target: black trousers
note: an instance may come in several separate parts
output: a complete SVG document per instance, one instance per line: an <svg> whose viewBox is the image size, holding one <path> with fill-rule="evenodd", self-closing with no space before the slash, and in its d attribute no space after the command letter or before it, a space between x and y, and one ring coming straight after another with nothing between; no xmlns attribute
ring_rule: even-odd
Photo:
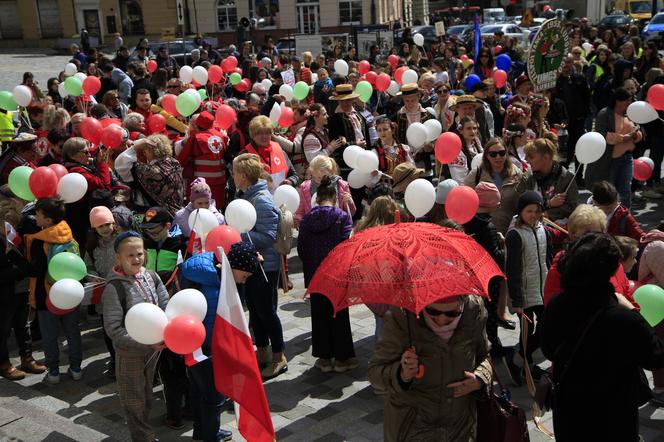
<svg viewBox="0 0 664 442"><path fill-rule="evenodd" d="M528 322L527 339L527 348L525 348L525 358L530 365L532 362L532 355L540 346L540 331L538 322L544 311L544 306L542 305L525 308L524 310L524 314L530 321ZM523 333L520 334L519 353L524 358L524 350Z"/></svg>
<svg viewBox="0 0 664 442"><path fill-rule="evenodd" d="M284 348L283 332L282 325L277 313L278 295L277 287L279 275L278 271L265 272L268 279L267 282L260 271L249 277L245 285L245 292L247 304L250 316L250 324L254 333L255 343L257 347L266 347L271 345L273 354L283 352Z"/></svg>
<svg viewBox="0 0 664 442"><path fill-rule="evenodd" d="M573 160L578 168L579 164L574 158L575 152L575 147L578 140L585 132L585 118L580 119L570 119L567 129L568 130L567 153L567 157L565 165L569 166ZM581 174L577 175L577 179L581 179Z"/></svg>
<svg viewBox="0 0 664 442"><path fill-rule="evenodd" d="M19 356L27 356L31 354L31 341L30 328L28 324L29 305L28 302L28 292L16 294L12 292L2 296L0 300L0 365L8 363L10 359L7 342L13 328L19 351Z"/></svg>
<svg viewBox="0 0 664 442"><path fill-rule="evenodd" d="M194 422L193 423L193 439L202 440L205 442L217 442L217 437L220 427L220 416L225 399L225 397L217 391L215 386L212 360L211 357L188 368L187 369L189 380L189 388L190 400Z"/></svg>
<svg viewBox="0 0 664 442"><path fill-rule="evenodd" d="M188 392L188 384L186 368L183 357L174 353L165 348L160 355L158 368L164 390L166 400L167 418L174 421L178 422L182 421L183 401L188 404L189 397Z"/></svg>
<svg viewBox="0 0 664 442"><path fill-rule="evenodd" d="M318 358L344 360L355 357L352 334L350 326L349 313L348 308L338 311L335 318L332 303L324 295L313 293L311 297L312 345L312 355Z"/></svg>
<svg viewBox="0 0 664 442"><path fill-rule="evenodd" d="M484 298L484 304L488 314L486 326L486 330L488 339L491 344L490 354L492 358L497 358L501 357L505 354L503 346L498 334L498 316L497 312L500 293L500 285L501 283L499 278L493 278L489 284L489 293L491 300Z"/></svg>

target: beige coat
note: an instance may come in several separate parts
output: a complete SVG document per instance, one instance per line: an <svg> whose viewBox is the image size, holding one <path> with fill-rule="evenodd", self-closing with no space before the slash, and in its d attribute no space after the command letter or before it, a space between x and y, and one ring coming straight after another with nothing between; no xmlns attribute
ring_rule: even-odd
<svg viewBox="0 0 664 442"><path fill-rule="evenodd" d="M384 428L384 441L453 442L473 440L476 430L476 399L488 396L492 373L488 354L489 346L485 331L487 313L480 296L464 296L464 310L457 328L448 343L444 342L427 327L423 317L417 318L412 313L394 309L387 314L382 338L376 348L368 369L369 379L373 386L386 390L388 394L385 405ZM410 385L401 384L398 378L401 356L412 343L425 370L423 379L413 381ZM459 398L454 398L452 389L445 387L449 384L463 379L465 371L473 372L485 385L480 390ZM408 322L411 330L409 339Z"/></svg>
<svg viewBox="0 0 664 442"><path fill-rule="evenodd" d="M516 187L521 178L521 172L513 165L508 177L504 179L502 187L499 189L501 194L501 204L499 208L491 213L492 221L495 226L497 231L505 235L512 219L515 214L518 197L516 191ZM478 169L476 168L470 171L463 184L474 188L477 181L476 176ZM479 181L486 182L495 183L489 171L482 167Z"/></svg>

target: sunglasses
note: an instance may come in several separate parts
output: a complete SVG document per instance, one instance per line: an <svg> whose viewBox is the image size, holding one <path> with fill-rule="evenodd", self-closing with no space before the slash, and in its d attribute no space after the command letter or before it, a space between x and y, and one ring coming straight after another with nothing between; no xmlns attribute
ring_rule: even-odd
<svg viewBox="0 0 664 442"><path fill-rule="evenodd" d="M461 309L450 311L442 311L435 309L431 307L425 307L425 312L429 315L433 317L439 317L437 316L443 315L449 318L454 318L458 317L462 314L463 310Z"/></svg>
<svg viewBox="0 0 664 442"><path fill-rule="evenodd" d="M501 150L499 151L492 151L488 152L489 157L494 158L499 157L497 156L504 157L506 156L506 150Z"/></svg>
<svg viewBox="0 0 664 442"><path fill-rule="evenodd" d="M172 88L176 88L180 86L177 85L167 85L168 90L169 89Z"/></svg>
<svg viewBox="0 0 664 442"><path fill-rule="evenodd" d="M440 95L441 94L449 93L449 90L447 89L440 89L437 91Z"/></svg>

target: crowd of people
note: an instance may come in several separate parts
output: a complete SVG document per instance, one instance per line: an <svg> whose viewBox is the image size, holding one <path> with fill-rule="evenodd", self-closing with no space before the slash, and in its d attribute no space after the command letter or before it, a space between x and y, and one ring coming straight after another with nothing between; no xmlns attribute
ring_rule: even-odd
<svg viewBox="0 0 664 442"><path fill-rule="evenodd" d="M338 47L328 53L287 55L267 46L252 52L250 43L223 56L205 41L187 60L211 73L207 84L195 83L163 46L153 55L145 38L132 53L123 45L112 58L97 50L71 47L76 73L99 78L98 92L73 94L62 86L74 73L64 71L49 80L44 92L27 71L22 84L32 90L32 101L17 112L0 108L0 219L0 278L4 287L0 311L0 375L12 381L43 372L48 385L61 382L58 336L61 327L68 339L69 375L76 382L84 376L78 310L60 311L49 304L49 260L65 250L83 256L90 281L105 280L103 295L86 309L102 315L109 358L106 374L116 380L129 430L134 441L155 440L148 420L154 375L158 369L166 396L165 426L179 430L185 417L194 416L194 440L229 440L232 433L220 428L219 416L225 399L215 390L212 369L202 376L189 374L182 357L159 344L147 347L128 336L123 317L133 305L147 301L164 309L171 295L185 285L200 288L208 302L204 351L208 356L219 289L219 259L198 242L188 220L196 209L210 209L221 226L225 224L224 210L233 200L244 199L256 209L256 224L228 253L235 281L242 287L262 379L274 379L288 369L288 352L278 311L278 289L291 290L287 260L292 228L298 229L297 248L307 286L328 252L354 234L393 222L429 222L466 232L482 246L507 276L490 281L487 298L465 295L437 300L417 315L380 304L368 305L376 319L376 347L367 374L377 393L386 396L385 440L470 440L475 432L475 404L492 389L492 373L499 364L517 387L530 375L538 381L546 373L533 356L538 348L554 364L553 379L558 383L554 417L556 437L566 440L638 440L638 407L648 401L664 407L664 322L652 328L639 314L633 290L644 283L664 287L664 224L646 232L629 211L635 199L661 199L664 127L661 118L641 127L626 116L627 106L664 80L663 64L654 44L641 42L636 27L608 29L601 34L584 19L567 23L571 45L555 88L535 92L527 74L523 43L499 33L484 40L477 55L469 42L451 37L426 49L415 45L408 31L402 44L385 55L373 49L368 60L358 61L353 48ZM325 294L311 294L312 353L322 373L342 373L358 367L348 309L335 313ZM66 203L54 197L26 201L12 189L11 171L23 165L33 169L54 165L84 176L88 190L80 200ZM447 165L436 161L433 141L410 146L409 126L435 119L443 132L457 133L462 149ZM447 216L447 194L458 185L474 189L480 204L476 214L461 224ZM607 139L604 157L579 174L574 149L580 136L593 129ZM424 217L410 214L405 189L420 177L436 185L435 204ZM378 166L359 184L345 152L352 145L376 154ZM272 197L278 186L293 186L300 194L299 208L291 214ZM654 164L652 177L643 184L633 178L632 161L647 154ZM507 83L498 87L494 78L497 55L506 53L512 62ZM502 345L497 328L513 329L529 324L515 348ZM172 103L192 89L200 97L191 113ZM11 365L7 341L13 329L20 350L21 366ZM110 124L122 127L118 143L100 139L99 133ZM32 342L41 339L45 362L32 358ZM654 371L654 391L644 382L643 369ZM417 73L414 82L402 82L403 67ZM388 75L390 87L377 87L377 75ZM362 80L373 84L368 97L358 86ZM224 69L219 81L211 81L214 66ZM292 89L304 82L306 94L295 97ZM423 379L417 376L420 362L427 368ZM580 198L580 188L593 194L588 200ZM471 73L481 80L467 87ZM602 406L587 406L589 397Z"/></svg>

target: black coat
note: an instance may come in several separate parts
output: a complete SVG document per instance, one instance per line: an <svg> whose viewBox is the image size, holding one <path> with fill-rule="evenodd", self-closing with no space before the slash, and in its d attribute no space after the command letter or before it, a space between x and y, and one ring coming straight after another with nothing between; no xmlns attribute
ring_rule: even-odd
<svg viewBox="0 0 664 442"><path fill-rule="evenodd" d="M560 76L556 83L556 96L563 100L567 106L567 114L570 120L585 119L590 111L590 100L591 92L586 78L580 74L573 73L571 76Z"/></svg>
<svg viewBox="0 0 664 442"><path fill-rule="evenodd" d="M9 296L14 296L15 283L27 277L27 263L23 256L16 249L12 248L6 254L6 247L7 243L5 238L0 236L0 285L2 285L2 290L0 290L0 301ZM6 308L1 303L0 308Z"/></svg>
<svg viewBox="0 0 664 442"><path fill-rule="evenodd" d="M541 347L544 354L554 365L554 382L558 381L565 365L569 364L562 381L557 389L553 412L554 430L557 441L637 441L639 426L638 407L648 400L650 393L641 369L652 370L664 367L664 344L638 312L619 305L614 293L614 288L608 281L605 286L594 289L605 293L586 294L565 292L550 301L539 326L541 331ZM605 309L590 328L573 358L570 357L592 315L601 309Z"/></svg>

